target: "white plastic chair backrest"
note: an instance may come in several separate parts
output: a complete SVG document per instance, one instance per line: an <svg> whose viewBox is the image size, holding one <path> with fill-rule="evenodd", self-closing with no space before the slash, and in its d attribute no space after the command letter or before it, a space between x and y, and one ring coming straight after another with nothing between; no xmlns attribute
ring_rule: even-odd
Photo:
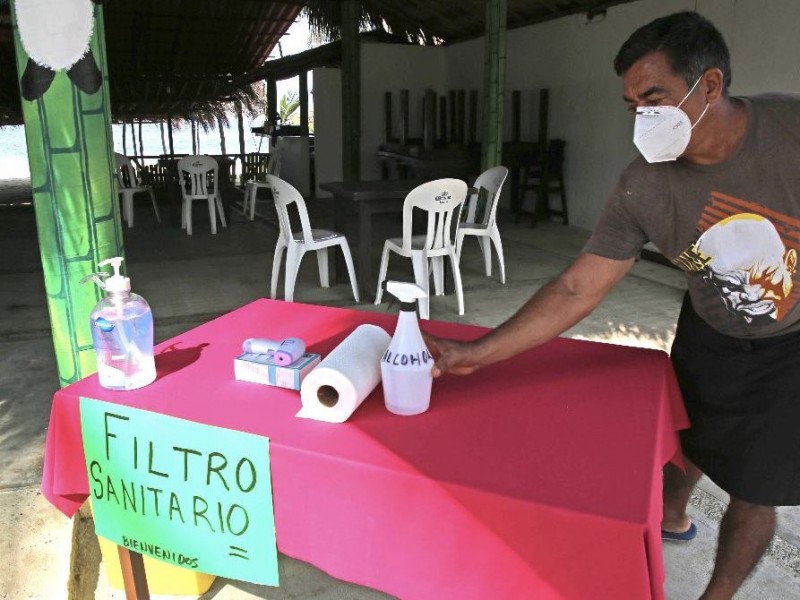
<svg viewBox="0 0 800 600"><path fill-rule="evenodd" d="M211 157L204 155L193 155L182 158L178 161L179 180L182 185L182 190L187 194L193 196L207 196L209 193L209 188L210 184L216 185L218 178L218 164L216 160ZM209 173L213 174L209 179Z"/></svg>
<svg viewBox="0 0 800 600"><path fill-rule="evenodd" d="M452 244L450 238L453 212L464 202L467 192L467 184L461 180L448 178L436 180L424 183L412 190L405 198L403 210L403 239L402 246L404 252L410 252L412 244L412 220L414 207L428 212L428 216L424 249L429 250L439 250Z"/></svg>
<svg viewBox="0 0 800 600"><path fill-rule="evenodd" d="M508 174L508 169L502 165L485 170L474 182L473 186L477 191L471 194L465 203L466 217L463 222L467 224L479 224L490 228L496 220L496 213L502 188ZM476 220L476 215L481 188L486 189L486 202L479 220Z"/></svg>
<svg viewBox="0 0 800 600"><path fill-rule="evenodd" d="M119 183L122 188L140 187L140 180L138 175L138 171L134 168L132 161L126 156L119 153L115 153L116 167L116 172ZM128 177L128 182L125 181L123 169L127 169Z"/></svg>
<svg viewBox="0 0 800 600"><path fill-rule="evenodd" d="M276 208L278 214L280 234L288 244L293 238L288 207L293 203L296 203L305 242L312 242L313 238L306 204L302 196L297 189L287 182L274 175L267 174L266 179L271 189Z"/></svg>

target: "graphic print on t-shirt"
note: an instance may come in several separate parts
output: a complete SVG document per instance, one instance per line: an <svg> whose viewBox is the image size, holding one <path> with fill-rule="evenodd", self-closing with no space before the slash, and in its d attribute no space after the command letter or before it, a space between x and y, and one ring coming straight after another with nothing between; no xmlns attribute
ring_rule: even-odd
<svg viewBox="0 0 800 600"><path fill-rule="evenodd" d="M781 320L800 299L800 285L794 285L800 236L800 220L779 213L757 204L713 191L707 205L701 215L697 228L698 239L672 262L687 271L703 273L703 279L715 288L727 310L748 324L757 325Z"/></svg>

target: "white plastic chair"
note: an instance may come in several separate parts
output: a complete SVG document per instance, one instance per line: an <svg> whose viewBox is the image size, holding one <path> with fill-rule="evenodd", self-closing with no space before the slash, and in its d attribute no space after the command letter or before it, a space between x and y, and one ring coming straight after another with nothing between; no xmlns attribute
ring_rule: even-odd
<svg viewBox="0 0 800 600"><path fill-rule="evenodd" d="M352 257L347 240L343 234L328 230L312 229L310 223L305 202L301 194L289 183L273 175L267 175L266 178L272 192L278 216L280 230L274 256L271 280L271 298L275 300L283 252L287 250L284 287L284 299L292 303L297 273L303 256L308 251L316 251L321 287L329 288L328 248L337 245L341 247L347 267L353 294L356 302L360 301L357 282ZM292 233L288 207L295 202L299 215L302 232Z"/></svg>
<svg viewBox="0 0 800 600"><path fill-rule="evenodd" d="M249 208L249 219L254 221L255 205L259 188L270 189L269 183L252 180L246 182L243 202L242 213L246 215ZM281 161L281 155L280 151L277 147L270 153L267 165L267 174L278 176L280 175Z"/></svg>
<svg viewBox="0 0 800 600"><path fill-rule="evenodd" d="M177 165L182 196L182 228L186 229L188 235L192 235L192 205L195 200L207 200L212 234L217 234L216 216L218 212L222 226L227 227L222 204L219 194L219 179L218 164L216 160L208 156L202 155L195 155L185 157L179 160Z"/></svg>
<svg viewBox="0 0 800 600"><path fill-rule="evenodd" d="M148 185L142 185L139 175L132 162L127 156L115 152L116 172L119 184L119 192L122 202L122 213L123 219L127 222L129 229L134 226L133 198L136 193L149 193L158 222L161 222L160 215L152 187Z"/></svg>
<svg viewBox="0 0 800 600"><path fill-rule="evenodd" d="M473 186L477 191L470 195L461 211L461 216L466 207L466 214L464 219L459 218L458 226L456 234L456 255L460 264L462 247L465 236L476 236L484 259L486 277L491 276L492 271L491 248L490 241L494 243L499 262L501 283L505 284L505 271L504 258L501 237L496 222L496 212L502 188L509 170L503 166L497 166L487 170L478 177ZM481 215L476 215L481 188L486 189L486 201Z"/></svg>
<svg viewBox="0 0 800 600"><path fill-rule="evenodd" d="M429 319L429 278L428 259L432 260L435 295L443 295L444 264L443 260L446 255L450 258L453 274L458 305L459 315L464 315L463 290L458 262L451 238L453 213L463 202L467 193L467 183L457 179L439 179L422 184L411 191L405 198L403 209L403 238L390 238L385 241L381 262L375 304L380 304L383 290L382 286L386 276L390 251L411 259L416 283L426 292L426 298L419 300L420 318ZM425 235L412 235L412 218L414 207L427 212L427 231Z"/></svg>

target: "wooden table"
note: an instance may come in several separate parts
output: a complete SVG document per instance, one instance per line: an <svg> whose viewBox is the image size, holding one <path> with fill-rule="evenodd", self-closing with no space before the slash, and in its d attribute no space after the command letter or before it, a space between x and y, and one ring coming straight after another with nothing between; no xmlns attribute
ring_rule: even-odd
<svg viewBox="0 0 800 600"><path fill-rule="evenodd" d="M411 190L422 182L414 180L376 180L374 181L334 182L321 183L320 188L333 194L336 205L334 212L334 229L345 234L354 251L355 270L362 301L372 301L375 296L375 287L377 283L377 269L373 270L371 261L372 231L372 216L380 214L402 214L404 199ZM346 272L341 256L337 256L335 271L333 281ZM348 224L355 214L357 222L357 233L354 239L352 227L348 232ZM401 235L401 225L397 233Z"/></svg>
<svg viewBox="0 0 800 600"><path fill-rule="evenodd" d="M417 178L429 180L448 177L460 178L468 181L477 176L480 171L480 156L479 147L455 146L444 149L427 149L416 146L406 146L389 144L380 147L376 153L377 158L381 164L384 178L388 178L390 170L397 172L401 178Z"/></svg>

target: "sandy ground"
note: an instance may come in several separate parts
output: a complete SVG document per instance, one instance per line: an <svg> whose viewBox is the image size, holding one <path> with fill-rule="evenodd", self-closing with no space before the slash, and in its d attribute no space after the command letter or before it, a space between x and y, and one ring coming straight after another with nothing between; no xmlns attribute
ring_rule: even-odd
<svg viewBox="0 0 800 600"><path fill-rule="evenodd" d="M5 532L0 538L0 554L3 558L0 568L4 573L0 590L0 600L60 600L66 597L65 583L68 577L69 560L53 560L53 555L68 554L73 522L54 509L41 494L38 485L21 489L0 491L0 530Z"/></svg>

